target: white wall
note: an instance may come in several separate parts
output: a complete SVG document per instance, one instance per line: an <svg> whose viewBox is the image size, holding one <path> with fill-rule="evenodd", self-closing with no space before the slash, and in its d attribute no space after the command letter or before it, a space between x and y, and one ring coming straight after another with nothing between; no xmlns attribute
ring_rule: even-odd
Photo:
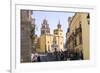
<svg viewBox="0 0 100 73"><path fill-rule="evenodd" d="M0 29L0 35L1 33L0 38L0 73L8 73L8 72L10 68L10 0L1 0L0 3L0 26L1 24ZM77 73L75 72L80 73L99 73L100 65L100 56L99 58L100 54L100 50L99 46L100 47L99 45L100 41L99 43L100 39L100 27L99 29L100 25L100 21L99 23L100 19L100 7L99 0L34 0L32 1L39 2L37 1L42 2L40 1L47 2L53 2L57 3L55 2L64 3L62 2L69 4L81 4L79 5L84 4L89 5L93 5L97 7L97 14L96 23L94 24L96 29L94 32L95 32L95 37L94 37L96 41L95 43L96 45L94 49L96 49L96 56L97 54L96 59L96 65L97 63L96 67L80 68L71 68L73 69L69 68L66 68L62 70L58 69L60 70L55 70L51 71L47 70L42 73L51 73L51 72L55 73L53 72L58 73ZM43 72L38 72L41 73ZM19 0L21 1L23 0ZM31 0L27 0L29 1Z"/></svg>

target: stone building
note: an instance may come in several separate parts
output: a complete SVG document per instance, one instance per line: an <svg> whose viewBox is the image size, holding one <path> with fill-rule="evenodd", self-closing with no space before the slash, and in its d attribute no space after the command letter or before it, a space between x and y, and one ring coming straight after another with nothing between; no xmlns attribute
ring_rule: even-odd
<svg viewBox="0 0 100 73"><path fill-rule="evenodd" d="M31 36L30 34L31 38L32 48L31 49L31 53L34 53L36 50L36 45L37 35L35 33L35 29L36 25L35 22L35 18L33 18L31 24L32 25L31 29L30 33L31 31Z"/></svg>
<svg viewBox="0 0 100 73"><path fill-rule="evenodd" d="M69 48L69 50L77 52L82 54L84 60L86 60L90 59L90 44L89 46L90 42L90 39L89 41L90 37L90 26L89 28L90 24L90 20L89 22L90 18L89 13L84 13L79 12L75 13L76 14L72 17L69 17L68 21L69 25L68 30L67 28L66 39L66 45L68 50Z"/></svg>
<svg viewBox="0 0 100 73"><path fill-rule="evenodd" d="M32 19L31 14L32 16L32 10L20 10L20 14L21 18L20 17L21 21L20 23L21 27L21 35L20 33L21 37L21 62L30 62L31 58L31 53L32 43L31 39L30 35L31 37L31 32L30 32L32 28L31 21L32 23Z"/></svg>

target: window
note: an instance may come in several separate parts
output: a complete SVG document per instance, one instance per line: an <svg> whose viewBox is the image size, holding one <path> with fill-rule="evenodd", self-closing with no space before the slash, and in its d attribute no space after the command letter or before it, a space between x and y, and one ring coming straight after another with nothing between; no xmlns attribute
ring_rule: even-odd
<svg viewBox="0 0 100 73"><path fill-rule="evenodd" d="M50 53L50 45L48 45L48 50Z"/></svg>
<svg viewBox="0 0 100 73"><path fill-rule="evenodd" d="M70 31L69 27L67 31L69 32Z"/></svg>
<svg viewBox="0 0 100 73"><path fill-rule="evenodd" d="M62 46L62 41L61 44Z"/></svg>
<svg viewBox="0 0 100 73"><path fill-rule="evenodd" d="M58 32L53 33L57 35L58 35Z"/></svg>
<svg viewBox="0 0 100 73"><path fill-rule="evenodd" d="M87 19L89 25L90 23L90 14L88 12Z"/></svg>
<svg viewBox="0 0 100 73"><path fill-rule="evenodd" d="M90 24L90 20L88 20L88 24Z"/></svg>
<svg viewBox="0 0 100 73"><path fill-rule="evenodd" d="M79 37L79 43L82 44L82 34L80 34Z"/></svg>
<svg viewBox="0 0 100 73"><path fill-rule="evenodd" d="M45 46L45 53L47 53L46 44Z"/></svg>
<svg viewBox="0 0 100 73"><path fill-rule="evenodd" d="M54 41L55 44L58 42Z"/></svg>
<svg viewBox="0 0 100 73"><path fill-rule="evenodd" d="M75 37L75 46L77 46L77 41Z"/></svg>
<svg viewBox="0 0 100 73"><path fill-rule="evenodd" d="M90 17L90 16L88 12L87 19L91 18Z"/></svg>

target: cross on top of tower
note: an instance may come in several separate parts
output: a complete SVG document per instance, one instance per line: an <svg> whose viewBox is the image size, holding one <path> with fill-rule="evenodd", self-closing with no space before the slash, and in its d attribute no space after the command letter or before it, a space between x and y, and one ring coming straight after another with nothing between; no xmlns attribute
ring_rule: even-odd
<svg viewBox="0 0 100 73"><path fill-rule="evenodd" d="M59 28L61 28L60 19L57 26Z"/></svg>
<svg viewBox="0 0 100 73"><path fill-rule="evenodd" d="M47 24L46 16L43 21L43 24Z"/></svg>

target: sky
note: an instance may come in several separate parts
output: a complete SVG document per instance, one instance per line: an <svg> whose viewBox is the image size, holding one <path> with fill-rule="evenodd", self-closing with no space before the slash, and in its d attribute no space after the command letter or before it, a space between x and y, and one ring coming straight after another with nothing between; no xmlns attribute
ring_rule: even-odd
<svg viewBox="0 0 100 73"><path fill-rule="evenodd" d="M33 18L35 18L36 30L35 31L36 34L39 36L40 36L41 33L41 25L43 22L44 19L46 19L49 25L51 34L53 34L53 30L57 28L57 26L60 20L61 28L63 30L63 33L64 33L64 40L67 39L65 37L66 36L67 28L68 28L68 17L70 17L71 16L72 17L75 13L74 12L68 12L66 11L66 12L56 11L55 13L54 11L35 11L33 10L33 14L32 15ZM64 42L65 42L65 41Z"/></svg>

